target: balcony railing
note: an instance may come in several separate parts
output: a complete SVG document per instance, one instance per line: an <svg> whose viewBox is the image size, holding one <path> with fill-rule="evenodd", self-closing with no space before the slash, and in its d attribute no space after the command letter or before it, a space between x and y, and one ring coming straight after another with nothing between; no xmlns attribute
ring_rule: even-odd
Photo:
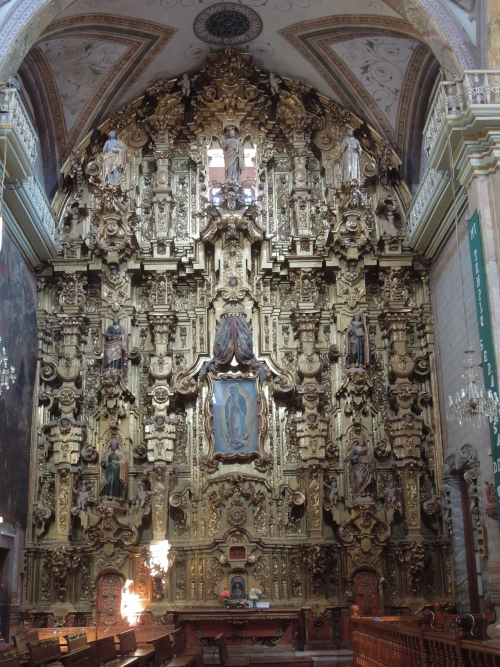
<svg viewBox="0 0 500 667"><path fill-rule="evenodd" d="M451 196L450 192L451 188L445 189L450 179L445 182L443 173L436 168L443 163L443 154L447 165L447 155L443 152L449 150L449 146L444 143L450 135L444 128L453 128L460 117L473 113L479 118L486 113L500 111L500 70L473 70L464 72L462 78L452 81L444 81L440 82L435 93L423 132L423 146L428 156L428 165L407 215L408 232L411 242L425 244L439 223L436 217L436 211L445 210ZM437 204L442 194L445 199L437 209L433 204Z"/></svg>
<svg viewBox="0 0 500 667"><path fill-rule="evenodd" d="M14 85L6 84L0 87L0 177L2 181L2 171L6 165L3 197L4 221L11 234L34 264L54 256L58 245L58 228L55 215L37 178L35 167L37 153L38 137L30 120L18 91Z"/></svg>
<svg viewBox="0 0 500 667"><path fill-rule="evenodd" d="M37 155L37 136L32 124L26 112L18 91L13 86L5 87L0 88L0 128L5 129L12 127L19 139L32 166L34 166Z"/></svg>
<svg viewBox="0 0 500 667"><path fill-rule="evenodd" d="M359 617L359 608L355 605L351 610L351 625L353 652L352 664L357 667L457 667L500 666L500 648L478 638L473 634L475 623L481 620L469 615L456 617L454 625L455 634L447 634L444 622L442 628L435 627L437 619L431 610L426 610L422 613L420 621L416 618L408 619L416 622L407 623L401 618L393 619L389 617L377 620Z"/></svg>
<svg viewBox="0 0 500 667"><path fill-rule="evenodd" d="M58 243L58 234L56 217L36 177L30 175L23 184L24 189L28 195L33 205L38 212L39 219L56 247Z"/></svg>
<svg viewBox="0 0 500 667"><path fill-rule="evenodd" d="M443 177L443 175L435 169L429 167L426 171L412 202L407 221L408 233L411 239L426 210L430 201Z"/></svg>
<svg viewBox="0 0 500 667"><path fill-rule="evenodd" d="M445 119L450 116L455 117L467 113L470 108L475 106L500 105L500 70L471 70L464 72L463 78L455 81L444 81L439 84L424 130L424 146L427 154L431 157Z"/></svg>

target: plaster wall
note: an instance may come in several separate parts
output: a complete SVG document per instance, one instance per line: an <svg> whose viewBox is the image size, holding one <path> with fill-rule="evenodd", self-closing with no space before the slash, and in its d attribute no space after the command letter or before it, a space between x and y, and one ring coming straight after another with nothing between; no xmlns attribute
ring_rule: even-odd
<svg viewBox="0 0 500 667"><path fill-rule="evenodd" d="M476 362L480 363L480 347L469 245L467 233L467 223L470 216L466 210L458 226L458 238L463 272L466 315L463 308L460 263L455 232L451 236L434 262L431 274L431 298L436 340L436 356L444 459L467 443L471 443L477 452L480 469L480 481L482 506L479 520L487 529L489 553L488 561L480 563L484 579L479 583L484 587L485 598L490 597L495 604L500 604L500 589L491 574L495 572L500 562L500 535L497 521L484 515L483 509L487 504L485 493L486 482L493 482L490 440L487 422L478 428L447 420L446 411L449 395L454 398L462 383L463 353L467 348L466 316L471 349L476 350ZM465 554L455 553L456 570L455 575L458 599L462 602L467 595ZM452 504L453 529L455 536L463 534L463 518L456 515L461 513L459 494ZM460 547L454 543L454 550Z"/></svg>

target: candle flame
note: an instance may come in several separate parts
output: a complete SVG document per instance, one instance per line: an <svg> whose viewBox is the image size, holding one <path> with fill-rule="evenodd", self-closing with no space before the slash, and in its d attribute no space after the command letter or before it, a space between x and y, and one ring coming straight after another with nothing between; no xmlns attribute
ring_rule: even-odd
<svg viewBox="0 0 500 667"><path fill-rule="evenodd" d="M121 603L121 616L129 622L132 626L137 624L139 616L142 611L142 607L138 595L130 591L130 588L133 583L133 580L127 580L122 590Z"/></svg>

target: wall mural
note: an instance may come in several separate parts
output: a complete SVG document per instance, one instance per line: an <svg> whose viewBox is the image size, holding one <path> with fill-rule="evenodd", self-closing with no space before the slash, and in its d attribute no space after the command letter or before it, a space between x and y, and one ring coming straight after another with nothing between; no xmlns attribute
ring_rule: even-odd
<svg viewBox="0 0 500 667"><path fill-rule="evenodd" d="M261 626L222 621L239 641L266 645L314 642L340 644L347 639L349 604L364 597L372 611L403 613L433 602L454 600L451 577L424 577L425 570L451 572L450 543L437 495L442 476L433 390L434 361L427 264L407 247L404 213L411 197L397 173L398 158L376 132L346 110L301 81L260 73L249 54L230 48L210 55L197 77L158 81L141 98L108 119L98 142L81 144L66 167L67 186L55 199L63 235L58 258L39 270L40 390L38 457L33 473L33 526L29 548L29 585L24 625L48 623L91 625L116 623L116 605L103 602L109 574L132 580L142 626L169 625L174 604L177 622L190 624L201 643L209 643L214 606L238 604L249 595L269 603L275 612ZM209 150L225 150L225 167L216 188L209 178ZM154 565L153 550L167 538L171 544L168 573ZM255 150L255 176L244 180L241 149ZM110 166L109 145L117 156Z"/></svg>
<svg viewBox="0 0 500 667"><path fill-rule="evenodd" d="M36 279L33 272L4 229L0 257L0 328L1 346L6 349L9 365L14 367L17 379L0 397L0 469L2 477L9 480L9 485L3 484L0 488L0 514L5 522L13 524L18 523L25 528L28 514L28 501L26 492L29 482L31 444L32 400L36 374L37 354L36 309L37 302Z"/></svg>

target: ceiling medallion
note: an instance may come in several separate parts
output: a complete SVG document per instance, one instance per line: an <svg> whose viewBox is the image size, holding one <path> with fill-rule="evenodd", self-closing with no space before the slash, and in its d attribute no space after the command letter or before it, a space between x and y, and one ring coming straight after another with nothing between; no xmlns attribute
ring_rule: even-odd
<svg viewBox="0 0 500 667"><path fill-rule="evenodd" d="M256 38L262 30L262 21L255 11L246 6L230 3L221 3L210 7L201 12L195 20L193 28L196 35L202 40L210 44L225 45L236 45L248 42Z"/></svg>

